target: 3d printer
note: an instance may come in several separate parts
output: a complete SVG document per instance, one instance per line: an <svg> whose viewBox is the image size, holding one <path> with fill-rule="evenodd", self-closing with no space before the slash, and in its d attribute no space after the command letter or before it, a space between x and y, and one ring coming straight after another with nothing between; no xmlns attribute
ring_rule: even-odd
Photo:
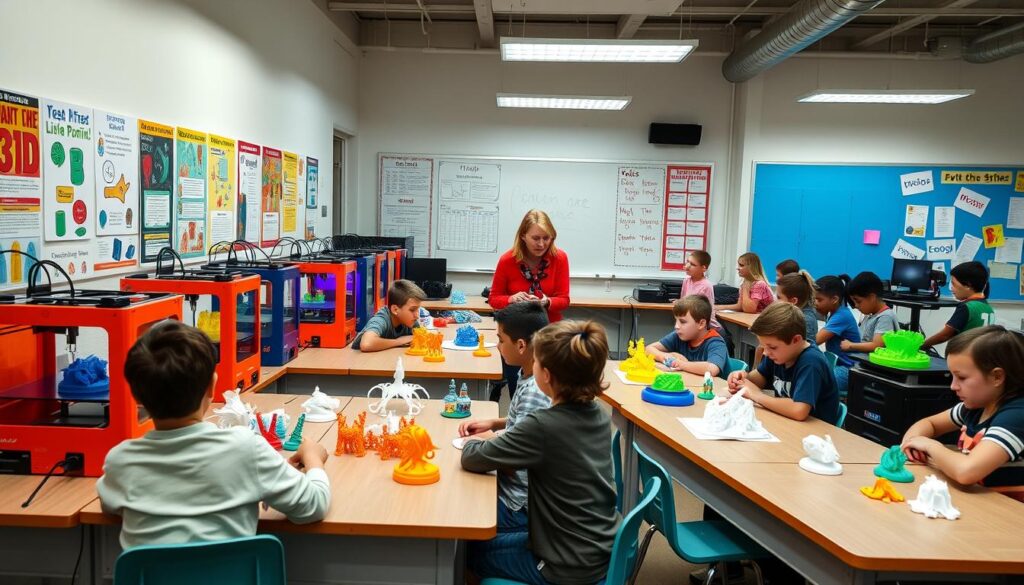
<svg viewBox="0 0 1024 585"><path fill-rule="evenodd" d="M298 267L300 274L299 321L299 339L302 346L336 348L343 348L353 340L357 332L356 306L357 286L357 262L338 257L313 252L308 242L294 242L300 247L307 246L306 253L292 251L290 259Z"/></svg>
<svg viewBox="0 0 1024 585"><path fill-rule="evenodd" d="M375 270L377 258L375 254L364 254L330 250L323 250L319 255L323 257L355 262L356 266L355 272L354 306L356 322L355 327L357 331L362 330L376 311L375 287L376 283Z"/></svg>
<svg viewBox="0 0 1024 585"><path fill-rule="evenodd" d="M121 289L128 292L164 292L184 295L191 308L193 324L209 335L218 351L217 373L218 379L213 400L223 402L223 391L232 389L243 390L257 384L260 378L260 328L255 326L260 320L260 276L238 270L232 271L185 270L180 258L172 248L163 248L158 255L156 273L152 275L144 273L127 276L121 279ZM199 310L198 301L205 296L209 297L209 310ZM169 257L172 261L169 267L163 263ZM178 260L179 270L174 269L174 259Z"/></svg>
<svg viewBox="0 0 1024 585"><path fill-rule="evenodd" d="M107 451L123 440L140 436L153 428L148 415L136 402L123 376L124 362L131 345L154 324L166 319L182 319L182 297L168 294L148 294L75 289L69 280L69 291L52 292L49 285L37 286L37 266L49 265L62 272L55 263L40 260L30 272L28 291L22 296L0 295L0 473L43 474L54 471L61 462L81 461L84 475L99 477ZM57 350L66 348L74 364L79 337L88 337L91 343L104 344L109 364L100 391L64 394L65 371L59 371Z"/></svg>

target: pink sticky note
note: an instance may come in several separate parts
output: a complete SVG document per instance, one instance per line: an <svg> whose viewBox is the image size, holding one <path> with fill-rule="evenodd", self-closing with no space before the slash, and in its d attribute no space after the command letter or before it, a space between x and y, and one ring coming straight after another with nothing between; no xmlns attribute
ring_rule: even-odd
<svg viewBox="0 0 1024 585"><path fill-rule="evenodd" d="M863 237L863 244L878 245L880 242L880 230L864 230Z"/></svg>

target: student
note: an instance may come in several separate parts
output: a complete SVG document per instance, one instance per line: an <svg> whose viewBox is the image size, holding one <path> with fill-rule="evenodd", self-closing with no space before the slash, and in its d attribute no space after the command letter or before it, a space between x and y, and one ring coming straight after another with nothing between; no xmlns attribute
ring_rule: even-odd
<svg viewBox="0 0 1024 585"><path fill-rule="evenodd" d="M853 365L853 361L841 347L842 341L861 342L861 334L854 317L848 306L849 302L846 291L849 278L846 274L836 276L823 276L816 281L815 304L818 313L826 316L825 327L817 332L816 344L825 344L826 350L838 356L834 374L841 397L845 397L847 392L849 368Z"/></svg>
<svg viewBox="0 0 1024 585"><path fill-rule="evenodd" d="M142 437L120 443L108 453L97 489L104 512L122 515L120 542L124 549L145 544L167 544L217 540L255 535L261 500L283 513L293 522L304 523L322 520L331 502L330 480L322 468L328 454L323 446L304 438L297 452L286 460L259 436L246 427L219 428L203 419L211 402L216 381L214 348L208 337L199 330L174 320L152 326L131 348L126 357L124 373L134 397L152 417L155 429Z"/></svg>
<svg viewBox="0 0 1024 585"><path fill-rule="evenodd" d="M951 409L925 418L911 426L904 436L901 447L911 461L931 465L956 482L965 485L979 483L1024 502L1024 364L1024 340L1021 333L1008 330L999 325L989 325L969 330L952 338L947 345L946 358L952 377L951 388L962 401ZM958 430L960 435L956 451L939 443L935 438Z"/></svg>
<svg viewBox="0 0 1024 585"><path fill-rule="evenodd" d="M711 262L711 255L703 249L689 253L685 271L689 278L683 280L681 291L681 298L691 295L702 295L709 301L712 311L710 323L710 328L717 330L721 327L715 316L715 298L713 286L705 276Z"/></svg>
<svg viewBox="0 0 1024 585"><path fill-rule="evenodd" d="M702 295L690 295L676 301L673 306L675 321L674 331L669 333L659 341L647 347L646 351L654 357L657 362L668 365L669 369L701 375L709 371L713 377L725 370L728 360L728 353L725 341L715 330L709 328L711 312L711 304Z"/></svg>
<svg viewBox="0 0 1024 585"><path fill-rule="evenodd" d="M750 329L764 349L765 356L755 370L748 373L741 371L732 372L728 378L729 391L733 393L745 388L747 397L756 403L785 417L801 421L813 416L834 425L839 415L839 400L833 375L825 356L803 337L806 325L803 313L793 305L786 303L775 303L767 308L754 322ZM767 388L774 389L776 396L770 396L762 391Z"/></svg>
<svg viewBox="0 0 1024 585"><path fill-rule="evenodd" d="M532 339L535 333L549 324L547 314L540 302L523 302L510 305L495 312L494 317L497 324L498 350L507 364L519 367L517 390L510 400L507 416L503 418L462 422L459 428L459 436L464 437L494 431L511 429L528 414L551 406L551 399L539 389L534 376L534 354ZM527 531L528 495L528 477L525 469L519 469L511 473L498 474L498 532Z"/></svg>
<svg viewBox="0 0 1024 585"><path fill-rule="evenodd" d="M776 285L782 277L790 274L799 273L800 271L800 267L796 260L792 259L786 259L776 265Z"/></svg>
<svg viewBox="0 0 1024 585"><path fill-rule="evenodd" d="M955 298L960 301L951 317L941 331L927 338L921 348L927 349L947 341L959 333L994 322L994 311L987 301L988 291L988 273L986 267L979 261L971 261L954 266L951 271L950 287Z"/></svg>
<svg viewBox="0 0 1024 585"><path fill-rule="evenodd" d="M847 293L856 308L864 315L859 325L861 342L855 342L843 339L840 343L841 349L846 352L870 353L879 347L884 347L883 334L890 331L895 331L899 329L899 324L894 311L882 301L883 284L879 277L871 272L861 272L850 282L847 288Z"/></svg>
<svg viewBox="0 0 1024 585"><path fill-rule="evenodd" d="M534 375L540 389L551 398L552 407L529 413L511 429L484 442L468 436L461 457L463 468L475 472L528 470L529 532L499 533L493 540L470 542L467 557L470 569L480 578L497 577L533 584L593 584L605 579L619 522L612 469L610 416L595 400L608 385L602 379L608 356L607 338L603 327L593 322L562 321L549 325L534 335Z"/></svg>
<svg viewBox="0 0 1024 585"><path fill-rule="evenodd" d="M739 256L737 263L737 273L743 280L739 292L739 300L736 304L719 306L719 311L724 309L751 313L761 313L774 299L774 295L765 278L761 262L756 253L749 252Z"/></svg>
<svg viewBox="0 0 1024 585"><path fill-rule="evenodd" d="M352 343L352 348L365 352L374 352L409 345L412 339L412 329L417 322L421 304L426 298L426 294L414 283L408 280L400 279L393 283L387 292L387 306L382 308L368 320L365 326Z"/></svg>
<svg viewBox="0 0 1024 585"><path fill-rule="evenodd" d="M788 303L800 308L805 318L805 337L808 341L815 340L818 330L818 316L814 306L814 282L810 274L802 270L795 273L786 274L777 280L776 295L776 300Z"/></svg>

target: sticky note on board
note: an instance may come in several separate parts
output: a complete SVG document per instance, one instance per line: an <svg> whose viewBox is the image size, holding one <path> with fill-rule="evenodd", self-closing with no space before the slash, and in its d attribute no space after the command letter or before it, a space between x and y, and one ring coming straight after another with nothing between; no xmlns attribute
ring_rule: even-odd
<svg viewBox="0 0 1024 585"><path fill-rule="evenodd" d="M1015 191L1020 192L1024 192L1024 171L1017 171L1016 176L1015 187Z"/></svg>
<svg viewBox="0 0 1024 585"><path fill-rule="evenodd" d="M996 224L992 225L982 227L983 239L985 248L997 248L1003 246L1005 243L1005 239L1002 224Z"/></svg>
<svg viewBox="0 0 1024 585"><path fill-rule="evenodd" d="M880 230L864 230L863 237L863 243L870 245L878 245L880 242Z"/></svg>

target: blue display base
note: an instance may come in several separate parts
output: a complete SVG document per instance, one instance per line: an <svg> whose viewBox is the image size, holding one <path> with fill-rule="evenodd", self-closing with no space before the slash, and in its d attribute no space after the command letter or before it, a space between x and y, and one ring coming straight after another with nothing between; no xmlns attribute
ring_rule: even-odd
<svg viewBox="0 0 1024 585"><path fill-rule="evenodd" d="M84 386L71 384L63 381L58 384L57 392L59 397L65 399L75 399L86 400L107 399L109 396L109 380L102 380L102 381L89 385Z"/></svg>
<svg viewBox="0 0 1024 585"><path fill-rule="evenodd" d="M658 405L666 406L679 407L691 406L695 402L693 393L688 390L681 392L664 392L656 390L648 386L643 389L641 393L641 398L646 402Z"/></svg>
<svg viewBox="0 0 1024 585"><path fill-rule="evenodd" d="M442 410L441 416L448 418L466 418L472 415L470 412L461 413L457 412L453 413L447 413Z"/></svg>

